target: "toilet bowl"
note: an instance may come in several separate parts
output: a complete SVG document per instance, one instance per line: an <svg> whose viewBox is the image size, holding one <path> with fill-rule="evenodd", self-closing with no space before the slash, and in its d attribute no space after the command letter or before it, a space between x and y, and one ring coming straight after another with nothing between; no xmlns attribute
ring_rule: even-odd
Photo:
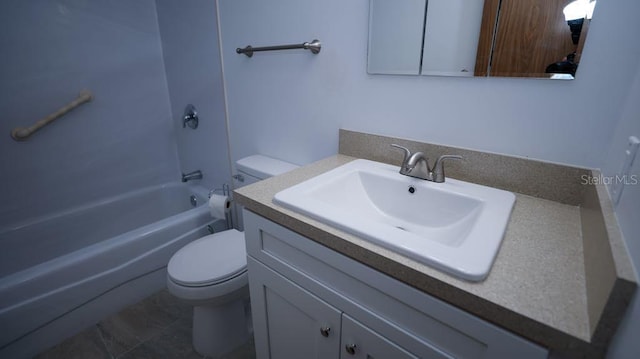
<svg viewBox="0 0 640 359"><path fill-rule="evenodd" d="M203 237L188 244L173 255L167 267L167 288L173 295L194 306L193 323L193 346L202 355L215 356L227 353L248 340L250 334L247 325L247 319L245 313L245 303L249 296L244 233L232 229Z"/></svg>
<svg viewBox="0 0 640 359"><path fill-rule="evenodd" d="M227 353L246 342L250 335L250 315L247 314L249 293L245 242L243 232L231 229L200 238L188 244L173 255L167 267L167 287L169 292L185 302L194 306L193 319L193 345L195 350L202 355L216 357ZM240 160L236 163L240 177L245 181L239 185L250 184L298 167L289 163L259 155L254 155Z"/></svg>

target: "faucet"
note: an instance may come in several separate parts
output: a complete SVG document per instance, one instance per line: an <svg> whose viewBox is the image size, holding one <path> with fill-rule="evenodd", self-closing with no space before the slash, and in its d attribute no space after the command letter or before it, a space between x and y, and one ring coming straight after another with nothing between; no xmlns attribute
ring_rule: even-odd
<svg viewBox="0 0 640 359"><path fill-rule="evenodd" d="M450 159L463 159L462 156L454 155L441 155L435 162L433 168L430 167L428 159L423 152L416 152L412 154L410 150L405 147L395 144L390 146L404 150L404 158L399 173L408 176L422 179L438 183L442 183L445 182L444 161Z"/></svg>
<svg viewBox="0 0 640 359"><path fill-rule="evenodd" d="M192 180L198 179L202 179L203 177L203 175L201 171L199 170L197 170L186 174L184 173L182 173L182 182L186 182Z"/></svg>

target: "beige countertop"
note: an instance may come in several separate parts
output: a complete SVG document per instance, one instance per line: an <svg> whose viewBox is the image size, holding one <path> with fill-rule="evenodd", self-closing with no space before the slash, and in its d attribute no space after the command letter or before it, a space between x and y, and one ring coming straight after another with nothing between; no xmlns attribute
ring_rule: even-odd
<svg viewBox="0 0 640 359"><path fill-rule="evenodd" d="M272 200L276 193L355 159L347 156L337 155L279 176L236 190L236 199L248 209L332 248L339 252L371 266L391 276L437 297L444 288L431 288L428 284L435 279L445 285L459 289L498 306L520 317L524 317L587 342L589 337L585 290L584 263L576 258L582 258L582 245L579 208L546 200L518 194L512 215L500 250L487 280L477 283L463 281L379 246L277 205ZM484 319L503 325L501 318L490 316ZM315 235L319 230L327 233L321 237ZM397 271L398 265L407 269ZM346 245L340 241L348 242L354 246ZM377 255L373 261L372 254Z"/></svg>
<svg viewBox="0 0 640 359"><path fill-rule="evenodd" d="M278 192L358 158L366 158L391 163L387 157L389 141L414 147L424 145L426 154L440 149L436 146L341 130L341 153L353 154L357 157L339 154L272 178L235 190L235 199L249 210L435 297L569 357L601 357L626 307L626 303L635 290L635 281L626 252L620 249L620 241L611 210L602 199L602 188L587 189L577 183L589 170L452 148L445 148L444 153L458 153L473 159L471 170L451 168L450 177L511 190L516 194L516 200L502 244L488 277L484 281L475 283L461 280L360 238L273 203L272 198ZM493 169L499 176L482 175L482 161L494 161ZM526 174L537 181L525 182ZM592 198L586 204L583 197ZM591 233L583 235L585 228ZM473 178L475 172L481 173Z"/></svg>

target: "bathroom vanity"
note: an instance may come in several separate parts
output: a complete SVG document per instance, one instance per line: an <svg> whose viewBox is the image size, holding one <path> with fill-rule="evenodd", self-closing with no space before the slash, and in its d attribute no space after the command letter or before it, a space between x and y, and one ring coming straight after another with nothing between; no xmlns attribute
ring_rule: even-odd
<svg viewBox="0 0 640 359"><path fill-rule="evenodd" d="M391 358L602 357L636 287L636 279L617 227L604 186L587 180L598 175L596 171L556 165L341 130L339 154L274 178L235 191L235 199L245 207L245 232L257 354L259 358L313 357L339 358ZM430 154L459 154L466 158L465 163L453 163L447 169L447 176L515 192L516 200L500 250L487 278L479 283L462 280L364 239L275 204L273 200L276 193L359 158L399 165L401 158L388 147L393 142Z"/></svg>
<svg viewBox="0 0 640 359"><path fill-rule="evenodd" d="M301 358L514 358L547 358L545 349L413 288L251 212L244 211L245 233L247 245L256 348L259 358L290 358L293 354Z"/></svg>

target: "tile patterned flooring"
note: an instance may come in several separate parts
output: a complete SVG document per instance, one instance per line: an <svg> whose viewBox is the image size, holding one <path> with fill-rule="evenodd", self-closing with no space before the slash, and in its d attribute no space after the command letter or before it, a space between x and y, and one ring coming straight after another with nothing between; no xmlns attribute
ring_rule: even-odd
<svg viewBox="0 0 640 359"><path fill-rule="evenodd" d="M190 359L211 359L198 354L193 348L191 342L192 311L191 307L179 301L165 290L163 290L139 302L108 318L38 355L34 359L133 359L143 358ZM252 338L247 343L219 359L255 359L255 350Z"/></svg>

